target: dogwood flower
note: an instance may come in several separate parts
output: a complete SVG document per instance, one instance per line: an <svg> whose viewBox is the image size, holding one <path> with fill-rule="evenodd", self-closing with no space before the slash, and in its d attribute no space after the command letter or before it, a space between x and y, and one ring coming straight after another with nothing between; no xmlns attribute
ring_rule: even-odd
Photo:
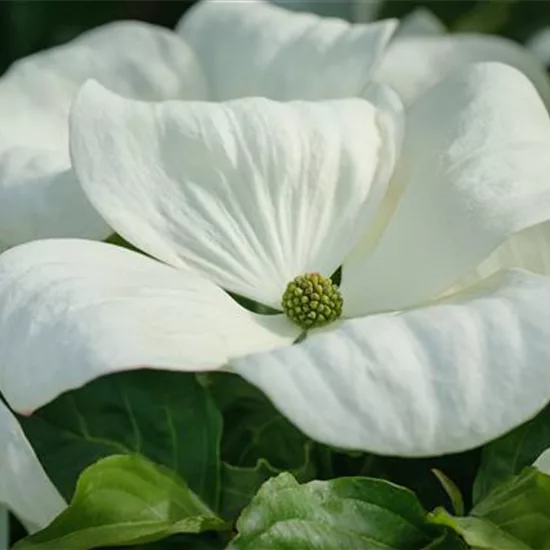
<svg viewBox="0 0 550 550"><path fill-rule="evenodd" d="M475 447L527 420L550 400L550 319L550 278L523 271L503 271L442 299L442 295L512 236L550 218L549 148L550 124L545 107L529 81L515 69L499 64L478 64L459 71L431 89L404 114L394 93L382 87L367 100L351 99L309 103L250 98L221 103L181 102L152 103L127 100L92 82L84 85L73 106L70 128L72 162L88 199L120 235L149 255L87 240L45 240L16 247L0 256L0 387L14 409L28 413L66 391L113 372L144 367L190 371L229 369L259 387L287 417L311 437L334 446L405 456L441 454ZM242 308L226 290L279 310L276 315L260 315ZM328 279L341 266L342 283L336 289Z"/></svg>
<svg viewBox="0 0 550 550"><path fill-rule="evenodd" d="M259 95L283 99L347 97L361 94L396 25L392 20L357 26L339 20L294 13L260 0L251 0L240 6L236 4L227 19L223 3L207 0L198 4L179 26L185 40L169 30L138 22L113 23L84 34L68 44L35 54L15 63L0 80L0 249L38 238L66 236L103 239L112 232L91 206L76 182L69 155L67 118L71 103L80 86L89 78L96 79L108 88L124 96L148 101L174 99L222 99L251 95Z"/></svg>
<svg viewBox="0 0 550 550"><path fill-rule="evenodd" d="M44 471L35 453L16 419L0 399L0 438L2 451L0 455L0 471L4 472L0 479L0 503L8 504L10 508L31 533L49 524L67 505Z"/></svg>

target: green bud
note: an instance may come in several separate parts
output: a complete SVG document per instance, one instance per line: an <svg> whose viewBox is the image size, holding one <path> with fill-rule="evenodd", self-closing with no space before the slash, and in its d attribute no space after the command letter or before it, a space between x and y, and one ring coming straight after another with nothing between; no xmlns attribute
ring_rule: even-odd
<svg viewBox="0 0 550 550"><path fill-rule="evenodd" d="M317 273L307 273L297 277L288 284L281 301L283 311L296 324L305 329L310 329L320 327L334 321L340 317L342 312L343 300L338 287L329 279Z"/></svg>

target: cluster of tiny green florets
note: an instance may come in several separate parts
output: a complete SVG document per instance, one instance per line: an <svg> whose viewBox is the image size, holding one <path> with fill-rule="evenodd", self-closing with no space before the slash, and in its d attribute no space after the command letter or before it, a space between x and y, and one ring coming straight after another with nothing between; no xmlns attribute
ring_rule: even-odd
<svg viewBox="0 0 550 550"><path fill-rule="evenodd" d="M304 329L309 329L323 326L339 318L342 312L343 301L338 288L331 280L317 273L308 273L297 277L289 283L282 297L282 308L286 315L294 322Z"/></svg>

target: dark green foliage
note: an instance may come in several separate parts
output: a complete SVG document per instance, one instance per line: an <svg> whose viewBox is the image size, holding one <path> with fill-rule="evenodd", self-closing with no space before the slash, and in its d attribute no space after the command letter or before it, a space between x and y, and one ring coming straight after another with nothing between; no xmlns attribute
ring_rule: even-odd
<svg viewBox="0 0 550 550"><path fill-rule="evenodd" d="M128 19L141 20L173 28L186 9L193 4L193 0L172 0L168 1L146 0L106 0L102 1L92 0L66 0L61 3L55 0L1 0L0 5L0 72L6 69L9 64L19 58L40 50L65 42L86 30L115 20Z"/></svg>

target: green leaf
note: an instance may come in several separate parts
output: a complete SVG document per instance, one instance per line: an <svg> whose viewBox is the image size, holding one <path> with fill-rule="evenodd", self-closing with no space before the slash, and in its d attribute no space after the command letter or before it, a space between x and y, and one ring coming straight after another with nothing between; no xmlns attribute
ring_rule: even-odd
<svg viewBox="0 0 550 550"><path fill-rule="evenodd" d="M228 550L331 550L338 548L349 550L419 550L428 548L443 537L444 530L426 522L426 513L412 492L382 480L366 478L343 478L327 481L314 481L301 486L292 475L285 473L266 482L251 503L243 512L237 523L238 536L228 545Z"/></svg>
<svg viewBox="0 0 550 550"><path fill-rule="evenodd" d="M164 465L178 473L203 500L216 510L219 491L219 443L221 436L221 416L205 390L192 374L157 371L139 370L112 375L98 379L80 389L66 393L28 418L21 418L22 425L47 472L68 501L71 497L80 472L89 465L108 455L140 453L156 463Z"/></svg>
<svg viewBox="0 0 550 550"><path fill-rule="evenodd" d="M225 462L234 466L254 468L259 460L266 460L273 467L280 470L294 470L302 467L304 460L304 449L310 440L280 414L261 392L238 376L227 373L214 373L201 378L224 416L224 430L222 442L222 457Z"/></svg>
<svg viewBox="0 0 550 550"><path fill-rule="evenodd" d="M437 469L432 469L432 471L437 478L440 482L450 499L454 511L456 515L460 516L464 515L465 510L464 501L462 495L460 491L454 482L448 477L444 473Z"/></svg>
<svg viewBox="0 0 550 550"><path fill-rule="evenodd" d="M524 468L533 464L540 454L550 446L550 407L547 407L533 419L527 422L500 438L485 446L483 450L481 464L474 483L474 503L478 502L493 489L505 481L520 473Z"/></svg>
<svg viewBox="0 0 550 550"><path fill-rule="evenodd" d="M40 532L25 539L15 546L15 550L84 550L98 547L137 544L161 539L176 533L198 533L209 530L227 530L227 524L219 518L172 472L165 468L156 465L138 455L119 455L103 459L86 469L79 478L75 494L69 507L46 528Z"/></svg>
<svg viewBox="0 0 550 550"><path fill-rule="evenodd" d="M439 538L435 540L423 549L421 550L468 550L466 544L462 538L455 532L450 530L445 531Z"/></svg>
<svg viewBox="0 0 550 550"><path fill-rule="evenodd" d="M254 467L241 467L223 463L221 473L221 495L220 514L227 519L234 519L244 507L248 505L265 481L282 473L281 471L275 468L264 459L260 459ZM302 466L291 472L294 477L301 482L313 480L315 469L310 458L310 448L308 444L304 450L304 460Z"/></svg>
<svg viewBox="0 0 550 550"><path fill-rule="evenodd" d="M438 509L432 516L432 522L451 527L461 534L469 545L476 549L491 550L550 550L550 477L534 468L526 468L521 474L496 488L472 510L470 518L453 518L443 511Z"/></svg>
<svg viewBox="0 0 550 550"><path fill-rule="evenodd" d="M497 34L506 26L512 15L514 0L487 0L484 2L480 2L470 11L456 21L451 31L460 33L478 33Z"/></svg>
<svg viewBox="0 0 550 550"><path fill-rule="evenodd" d="M487 550L530 550L529 547L507 534L491 523L482 519L471 517L456 517L450 516L445 510L439 509L434 512L433 519L434 523L445 525L452 528L463 537L470 547Z"/></svg>
<svg viewBox="0 0 550 550"><path fill-rule="evenodd" d="M224 461L221 472L221 490L220 513L224 518L233 519L251 500L265 481L270 478L278 475L284 470L288 470L302 482L315 478L317 474L314 462L311 458L313 443L279 413L260 391L237 376L227 373L214 373L206 375L201 375L200 379L223 413L225 427L222 442L222 457Z"/></svg>
<svg viewBox="0 0 550 550"><path fill-rule="evenodd" d="M227 519L234 518L251 500L263 483L272 477L276 476L281 472L274 468L265 460L259 460L255 467L241 467L223 463L221 471L221 484L222 490L220 502L220 514Z"/></svg>
<svg viewBox="0 0 550 550"><path fill-rule="evenodd" d="M195 534L175 535L160 541L156 541L137 546L133 546L127 550L223 550L227 544L224 538L213 532Z"/></svg>

